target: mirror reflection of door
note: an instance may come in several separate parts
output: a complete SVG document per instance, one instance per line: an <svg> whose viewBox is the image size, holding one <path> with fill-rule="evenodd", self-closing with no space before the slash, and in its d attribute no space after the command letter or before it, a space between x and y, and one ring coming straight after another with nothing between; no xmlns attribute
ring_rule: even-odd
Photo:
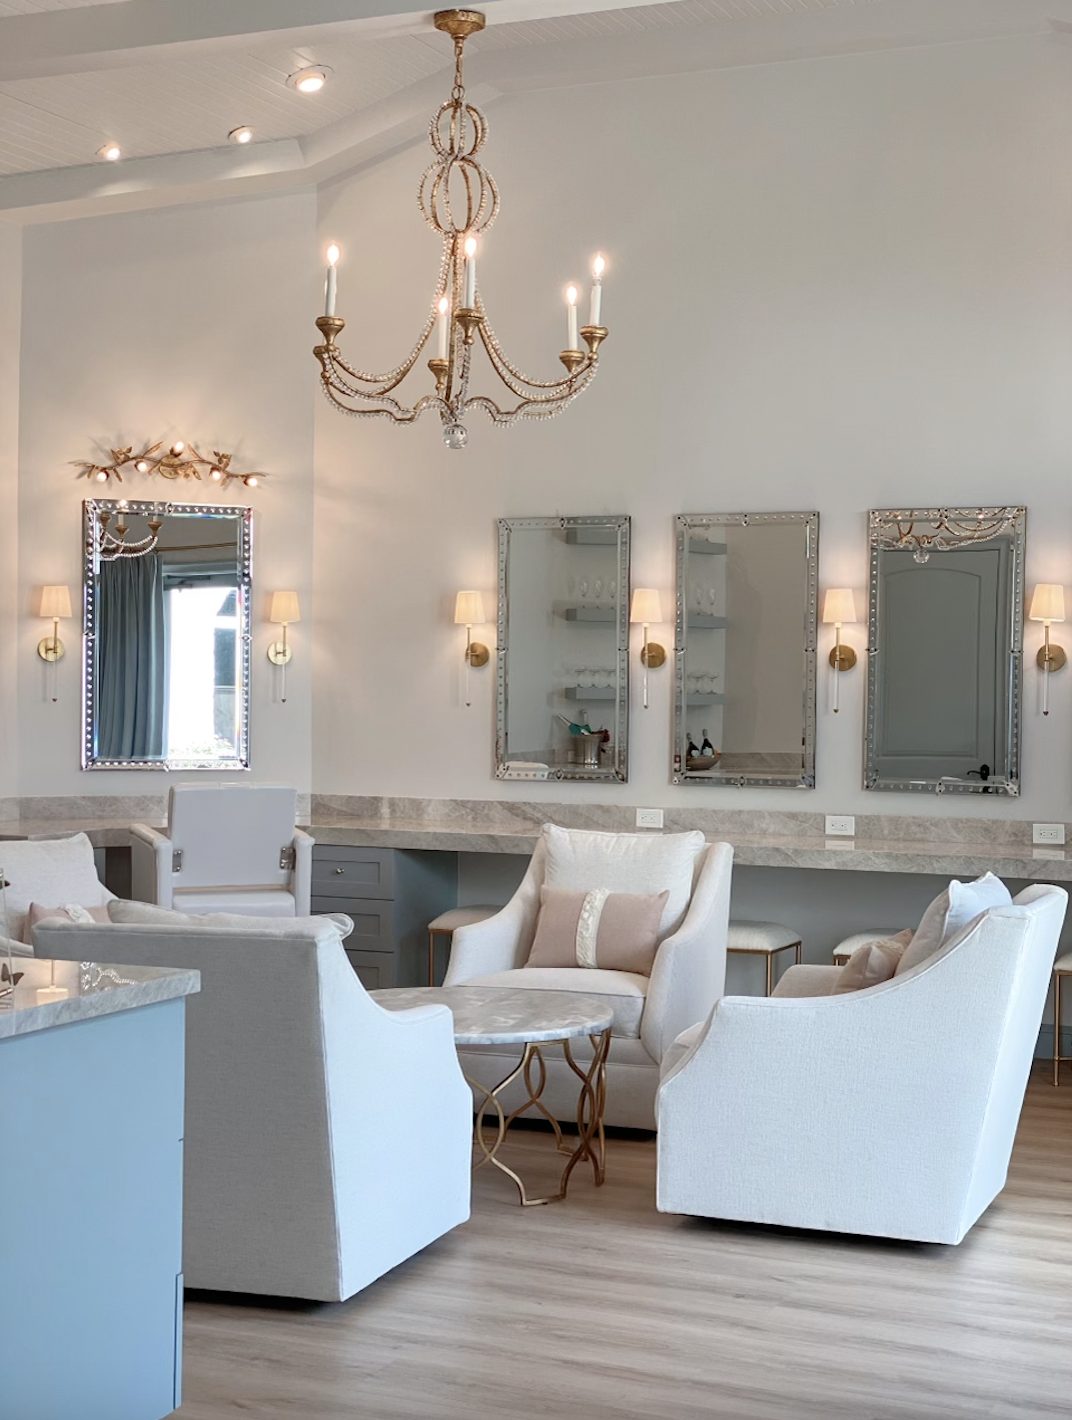
<svg viewBox="0 0 1072 1420"><path fill-rule="evenodd" d="M248 688L244 685L249 617L248 509L174 509L168 508L155 545L137 555L110 556L102 549L87 572L93 636L87 640L86 767L162 766L191 768L246 767ZM128 545L150 544L149 505L131 504L122 510ZM114 505L87 505L87 520L94 516L92 509Z"/></svg>
<svg viewBox="0 0 1072 1420"><path fill-rule="evenodd" d="M1008 548L996 543L935 553L921 566L908 550L886 550L880 556L879 599L883 607L882 690L877 708L875 769L880 776L900 779L1001 778L1007 770L999 728L1005 724L1008 693L1009 619L1007 614Z"/></svg>
<svg viewBox="0 0 1072 1420"><path fill-rule="evenodd" d="M871 646L869 654L867 740L864 783L870 789L1017 794L1019 777L1018 703L1021 681L1024 509L875 511L871 515ZM948 545L916 547L916 539L937 536ZM976 529L987 515L996 531Z"/></svg>

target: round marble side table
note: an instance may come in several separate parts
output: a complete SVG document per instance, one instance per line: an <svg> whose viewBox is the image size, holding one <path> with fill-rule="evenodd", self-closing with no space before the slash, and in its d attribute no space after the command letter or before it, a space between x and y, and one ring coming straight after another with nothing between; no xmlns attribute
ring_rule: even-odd
<svg viewBox="0 0 1072 1420"><path fill-rule="evenodd" d="M478 1099L474 1121L475 1169L489 1163L512 1179L518 1190L521 1206L535 1206L565 1199L573 1169L583 1160L590 1162L597 1187L605 1178L605 1132L606 1062L610 1044L613 1014L603 997L566 992L457 986L440 988L399 988L374 991L369 994L383 1008L400 1010L428 1004L446 1005L453 1013L455 1044L462 1046L517 1044L523 1048L518 1065L490 1089L466 1076ZM521 1177L498 1156L514 1120L532 1108L539 1112L552 1126L558 1151L568 1154L557 1194L531 1198ZM548 1073L541 1048L560 1044L566 1063L579 1080L576 1147L566 1140L557 1121L541 1100ZM523 1083L527 1099L507 1116L501 1101L502 1093L519 1078ZM593 1056L587 1071L575 1060L570 1043L585 1036L592 1040ZM484 1119L489 1109L493 1112L490 1124Z"/></svg>

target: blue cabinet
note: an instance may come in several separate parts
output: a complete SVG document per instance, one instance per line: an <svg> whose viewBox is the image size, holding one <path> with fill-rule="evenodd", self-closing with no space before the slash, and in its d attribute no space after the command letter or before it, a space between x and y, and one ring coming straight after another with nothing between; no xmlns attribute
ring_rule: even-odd
<svg viewBox="0 0 1072 1420"><path fill-rule="evenodd" d="M0 1040L0 1339L0 1420L161 1420L181 1404L181 1276L184 999L171 999Z"/></svg>

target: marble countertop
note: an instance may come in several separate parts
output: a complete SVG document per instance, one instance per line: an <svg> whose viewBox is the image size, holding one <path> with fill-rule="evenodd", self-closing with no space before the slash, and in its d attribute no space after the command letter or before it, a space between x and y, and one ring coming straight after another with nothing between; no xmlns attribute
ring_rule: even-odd
<svg viewBox="0 0 1072 1420"><path fill-rule="evenodd" d="M369 993L377 1003L388 1010L401 1010L430 1005L444 1005L453 1013L455 1042L464 1045L487 1045L553 1041L599 1033L611 1027L613 1016L605 997L558 991L520 988L460 987L390 988Z"/></svg>
<svg viewBox="0 0 1072 1420"><path fill-rule="evenodd" d="M824 838L821 814L764 811L713 811L699 807L666 810L666 832L701 827L709 839L731 842L738 866L975 877L988 869L1006 878L1031 881L1072 882L1072 856L1064 848L1032 847L1029 823L1010 819L964 819L892 814L857 816L857 838ZM362 811L375 801L354 800L354 811L345 811L346 799L314 805L308 831L322 845L527 856L533 851L543 817L578 827L624 829L633 811L619 805L528 805L475 801L385 801L382 812ZM120 800L109 800L110 815L97 817L32 816L0 820L0 839L43 839L85 831L96 847L127 847L130 823L135 818L163 828L158 814L120 816Z"/></svg>
<svg viewBox="0 0 1072 1420"><path fill-rule="evenodd" d="M200 975L196 970L98 964L16 957L11 960L14 974L24 973L14 990L0 1000L0 1040L20 1036L194 994L200 990Z"/></svg>

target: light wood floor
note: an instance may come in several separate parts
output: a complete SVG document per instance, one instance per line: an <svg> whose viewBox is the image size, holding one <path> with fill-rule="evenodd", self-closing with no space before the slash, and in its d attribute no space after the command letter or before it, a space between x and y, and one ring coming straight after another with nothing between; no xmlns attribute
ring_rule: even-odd
<svg viewBox="0 0 1072 1420"><path fill-rule="evenodd" d="M909 1245L700 1222L658 1215L653 1208L654 1144L634 1139L612 1140L607 1183L600 1191L579 1174L566 1203L522 1211L505 1179L478 1174L472 1221L346 1304L327 1306L220 1301L203 1294L187 1303L184 1420L362 1417L366 1420L650 1420L739 1417L743 1420L857 1420L1072 1417L1072 1081L1055 1091L1041 1075L1031 1085L1007 1190L958 1249ZM531 1169L548 1160L549 1136L525 1131L516 1145Z"/></svg>

